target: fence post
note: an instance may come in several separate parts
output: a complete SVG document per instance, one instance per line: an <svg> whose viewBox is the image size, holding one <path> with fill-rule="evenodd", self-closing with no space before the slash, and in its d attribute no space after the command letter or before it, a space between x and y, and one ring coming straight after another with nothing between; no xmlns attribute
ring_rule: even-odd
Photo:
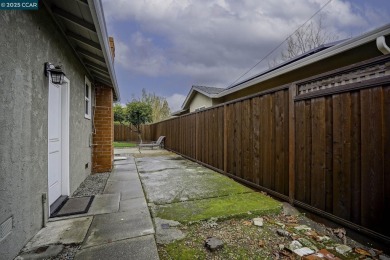
<svg viewBox="0 0 390 260"><path fill-rule="evenodd" d="M195 158L197 162L198 160L198 136L199 132L198 128L199 128L198 126L199 122L198 118L199 114L197 111L195 114Z"/></svg>
<svg viewBox="0 0 390 260"><path fill-rule="evenodd" d="M289 116L288 120L289 124L289 201L292 206L294 202L295 190L295 108L294 99L296 95L297 86L294 83L290 85L289 90Z"/></svg>
<svg viewBox="0 0 390 260"><path fill-rule="evenodd" d="M227 173L227 146L228 142L227 135L227 106L225 103L224 108L224 148L223 152L224 172Z"/></svg>

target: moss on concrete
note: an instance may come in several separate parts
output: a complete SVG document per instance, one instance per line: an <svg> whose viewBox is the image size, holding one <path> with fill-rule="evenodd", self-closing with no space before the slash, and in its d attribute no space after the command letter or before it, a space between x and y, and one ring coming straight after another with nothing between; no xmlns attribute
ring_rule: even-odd
<svg viewBox="0 0 390 260"><path fill-rule="evenodd" d="M253 190L242 185L227 177L203 167L196 166L181 166L176 159L175 164L164 162L143 163L139 164L140 177L146 192L148 201L157 204L164 204L182 201L197 200L201 199L253 192Z"/></svg>
<svg viewBox="0 0 390 260"><path fill-rule="evenodd" d="M160 218L174 220L184 223L194 222L211 218L225 219L233 217L247 216L248 212L259 215L273 213L280 213L282 204L273 199L260 193L251 192L253 193L236 194L229 196L205 199L164 205L156 205L153 210L155 216Z"/></svg>

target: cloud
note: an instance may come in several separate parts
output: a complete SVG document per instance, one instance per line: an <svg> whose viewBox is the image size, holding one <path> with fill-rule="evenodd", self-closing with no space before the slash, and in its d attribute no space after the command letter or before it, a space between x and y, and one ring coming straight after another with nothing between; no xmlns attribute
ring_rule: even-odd
<svg viewBox="0 0 390 260"><path fill-rule="evenodd" d="M104 0L104 7L108 22L116 35L116 43L118 51L118 63L131 73L153 77L164 76L180 76L190 78L194 84L198 83L206 85L225 87L262 58L312 15L324 4L324 0L282 0L278 1L270 0L248 0L244 1L224 0L157 0L153 1L139 0L118 0L114 1ZM326 29L338 35L342 38L351 36L351 32L371 28L373 19L377 23L388 17L388 13L378 10L374 7L359 10L356 5L344 0L334 0L322 11L326 17ZM266 61L255 69L258 72L268 67ZM137 26L126 27L126 23Z"/></svg>
<svg viewBox="0 0 390 260"><path fill-rule="evenodd" d="M167 101L171 110L171 112L174 112L180 110L183 103L186 97L186 96L179 94L176 93L166 98Z"/></svg>
<svg viewBox="0 0 390 260"><path fill-rule="evenodd" d="M163 51L158 46L154 45L152 39L144 36L141 32L137 31L137 32L131 34L130 40L126 43L122 41L117 36L116 42L117 58L117 62L125 68L130 70L144 75L153 76L164 74L164 71L166 62L166 58L163 54Z"/></svg>

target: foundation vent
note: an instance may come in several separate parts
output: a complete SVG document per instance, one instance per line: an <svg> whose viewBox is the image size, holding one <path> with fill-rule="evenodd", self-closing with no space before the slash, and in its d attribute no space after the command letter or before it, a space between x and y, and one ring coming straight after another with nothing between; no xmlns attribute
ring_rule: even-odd
<svg viewBox="0 0 390 260"><path fill-rule="evenodd" d="M4 239L11 233L13 225L13 219L14 218L10 217L0 225L0 242Z"/></svg>

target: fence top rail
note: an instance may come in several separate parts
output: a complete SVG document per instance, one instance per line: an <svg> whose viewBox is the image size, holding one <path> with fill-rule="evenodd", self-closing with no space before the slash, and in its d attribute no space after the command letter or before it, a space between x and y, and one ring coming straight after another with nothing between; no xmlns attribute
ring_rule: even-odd
<svg viewBox="0 0 390 260"><path fill-rule="evenodd" d="M390 61L390 54L386 54L388 55L384 55L367 60L350 65L319 74L296 82L294 83L298 86L301 85L306 84L324 79L337 76L343 74L355 71L369 67L381 64L383 64Z"/></svg>
<svg viewBox="0 0 390 260"><path fill-rule="evenodd" d="M383 76L383 77L371 79L366 81L353 83L347 85L343 85L332 88L327 89L323 89L308 93L299 95L294 98L294 102L296 102L321 97L348 92L361 89L377 87L386 85L390 85L390 76Z"/></svg>
<svg viewBox="0 0 390 260"><path fill-rule="evenodd" d="M184 115L171 118L152 124L151 125L157 124L168 121L195 115L198 114L222 107L226 105L228 105L246 100L265 95L274 93L283 90L288 90L292 83L290 83L277 87L276 87L259 92L254 94L239 98L226 102L213 106L209 107L199 111L195 111Z"/></svg>

